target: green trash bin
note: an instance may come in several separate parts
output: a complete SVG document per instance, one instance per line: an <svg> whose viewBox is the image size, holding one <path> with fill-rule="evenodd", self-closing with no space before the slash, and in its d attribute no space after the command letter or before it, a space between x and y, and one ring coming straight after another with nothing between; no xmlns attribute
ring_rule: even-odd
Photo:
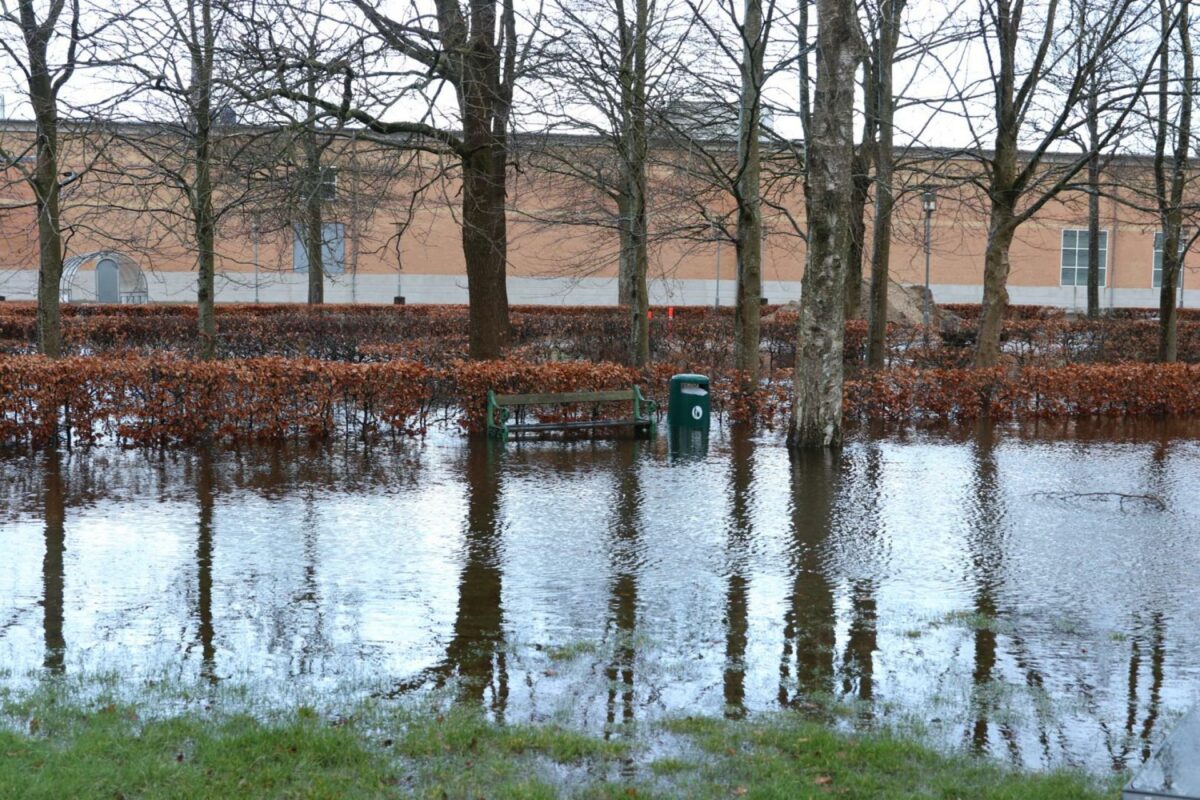
<svg viewBox="0 0 1200 800"><path fill-rule="evenodd" d="M708 430L710 426L711 407L710 382L708 377L696 374L677 374L670 379L668 411L668 425L677 427L691 429Z"/></svg>

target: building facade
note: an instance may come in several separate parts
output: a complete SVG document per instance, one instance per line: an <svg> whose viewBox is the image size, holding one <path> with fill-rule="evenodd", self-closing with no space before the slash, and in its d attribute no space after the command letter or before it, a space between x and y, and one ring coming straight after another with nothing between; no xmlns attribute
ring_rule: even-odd
<svg viewBox="0 0 1200 800"><path fill-rule="evenodd" d="M409 303L466 303L467 294L455 173L433 157L411 158L382 170L376 149L342 150L323 181L326 303L390 303L399 295ZM167 188L147 186L144 154L114 146L99 160L85 143L64 147L65 159L84 176L64 190L64 228L67 242L62 297L67 302L189 303L195 299L195 256L188 244L187 212ZM531 149L509 186L508 291L513 304L611 305L617 303L617 235L614 206L603 188L550 168ZM732 203L711 185L695 186L680 180L680 155L660 158L651 171L651 302L664 305L730 305L735 298L736 255L731 237ZM231 178L223 202L217 249L217 302L305 302L309 269L299 227L290 217L287 196L233 192ZM1070 190L1049 203L1020 228L1010 254L1010 302L1084 309L1087 295L1087 220L1084 193ZM1153 215L1137 209L1138 185L1150 178L1148 164L1129 161L1110 175L1101 214L1102 307L1153 307L1158 305L1162 240ZM942 181L929 228L930 286L938 302L979 302L987 231L987 209L968 181ZM36 290L37 236L31 197L18 160L10 165L0 195L0 294L10 300L33 299ZM804 260L802 191L797 180L778 190L767 217L763 253L764 296L773 304L799 299ZM893 279L911 285L926 281L922 189L915 173L900 193L890 267ZM11 153L32 136L28 122L0 123L0 143ZM1200 304L1200 278L1186 260L1180 301L1184 307ZM602 159L595 145L558 142L584 158Z"/></svg>

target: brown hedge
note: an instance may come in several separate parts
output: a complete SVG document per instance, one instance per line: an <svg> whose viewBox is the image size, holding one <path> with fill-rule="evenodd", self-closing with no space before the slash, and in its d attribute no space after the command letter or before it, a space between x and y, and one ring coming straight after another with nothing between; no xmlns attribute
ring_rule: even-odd
<svg viewBox="0 0 1200 800"><path fill-rule="evenodd" d="M456 361L439 370L410 360L357 364L300 359L266 358L201 362L171 357L75 357L53 361L34 356L0 356L0 444L46 444L68 430L73 442L89 445L109 436L121 444L161 446L213 441L352 438L366 439L385 434L421 435L427 428L433 408L445 409L463 428L478 431L483 425L487 389L510 393L612 389L640 384L647 395L664 403L669 376L680 369L674 364L658 364L643 373L614 363L501 361L485 362ZM1200 414L1200 365L1123 364L989 369L891 369L846 381L845 414L851 420L883 419L901 421L972 419L985 414L998 419L1039 417ZM768 374L753 399L730 394L734 375L713 371L715 411L770 426L784 423L790 411L790 373L781 369ZM542 412L567 416L584 410L556 407Z"/></svg>
<svg viewBox="0 0 1200 800"><path fill-rule="evenodd" d="M0 357L0 443L41 445L54 440L61 426L77 443L90 444L107 435L121 443L140 445L189 444L207 440L323 439L331 436L366 437L383 430L411 434L424 432L429 404L429 368L412 362L360 365L301 359L264 358L234 361L200 362L168 357L120 358L75 357L54 361L35 356Z"/></svg>
<svg viewBox="0 0 1200 800"><path fill-rule="evenodd" d="M439 369L467 355L466 308L461 306L357 306L235 305L218 307L219 356L238 359L280 356L354 362L414 360ZM1097 320L1069 319L1058 309L1020 307L1003 326L1008 358L1022 366L1059 366L1075 363L1114 363L1154 360L1157 349L1156 321L1135 315ZM65 337L69 352L82 355L131 350L146 356L169 352L186 357L195 353L195 309L187 306L66 306ZM513 340L508 356L525 361L587 360L624 361L629 317L624 309L605 307L514 307L512 314ZM678 308L673 319L657 308L651 326L652 361L722 373L732 368L732 318L727 309ZM957 368L970 366L976 322L968 318L952 336L933 335L927 349L920 326L893 324L888 326L887 363L892 367ZM795 357L796 313L783 308L765 317L762 328L762 351L765 370L790 369ZM0 304L0 353L32 352L34 337L33 306L28 304ZM846 362L851 375L860 369L866 354L867 323L857 319L846 323ZM1179 324L1180 360L1200 363L1200 321L1188 319Z"/></svg>

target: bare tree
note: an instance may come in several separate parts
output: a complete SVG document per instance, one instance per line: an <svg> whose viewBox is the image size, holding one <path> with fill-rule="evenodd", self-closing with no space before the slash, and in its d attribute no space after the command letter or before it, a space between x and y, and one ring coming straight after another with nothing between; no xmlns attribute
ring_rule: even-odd
<svg viewBox="0 0 1200 800"><path fill-rule="evenodd" d="M654 0L556 0L548 34L554 41L552 56L537 74L553 101L540 111L550 122L545 147L525 158L542 180L546 174L571 178L571 199L577 199L576 182L587 185L602 204L598 214L585 212L577 202L567 204L571 223L612 229L613 209L619 242L618 267L618 302L629 309L629 362L639 367L649 362L648 287L650 228L649 144L655 117L661 110L663 96L677 78L678 50L686 35L686 25L669 2ZM574 146L561 146L553 132L561 130L596 138Z"/></svg>
<svg viewBox="0 0 1200 800"><path fill-rule="evenodd" d="M117 215L123 212L136 231L107 230L104 235L162 252L161 245L170 242L196 261L199 356L211 359L216 353L215 285L218 230L224 219L246 204L260 186L253 178L255 171L279 161L278 135L239 126L230 77L234 16L230 4L216 0L149 0L137 3L109 28L106 57L113 81L121 90L111 101L114 141L111 154L90 187L93 202L101 213Z"/></svg>
<svg viewBox="0 0 1200 800"><path fill-rule="evenodd" d="M431 120L432 111L416 122L388 122L363 107L338 106L297 92L291 95L358 122L379 133L408 134L438 143L458 157L462 172L462 235L469 294L469 353L477 359L498 357L510 334L506 283L507 241L506 195L510 123L515 85L528 60L534 55L532 36L519 44L514 0L470 0L435 0L436 13L432 19L414 4L406 17L391 16L372 0L352 0L365 17L370 33L385 42L398 56L416 64L424 71L423 86L432 81L454 88L462 135ZM538 29L536 18L529 27Z"/></svg>
<svg viewBox="0 0 1200 800"><path fill-rule="evenodd" d="M806 203L808 211L808 262L803 278L794 387L794 400L788 443L795 447L831 447L841 443L843 370L845 263L850 254L852 177L854 81L847 79L856 72L860 56L861 40L853 0L818 0L817 71L808 148Z"/></svg>
<svg viewBox="0 0 1200 800"><path fill-rule="evenodd" d="M47 5L31 0L0 0L0 25L20 32L20 45L6 35L0 35L0 48L24 76L36 126L34 149L35 161L32 171L24 171L24 176L34 195L38 233L37 344L40 353L55 358L62 355L61 317L59 308L64 249L61 221L60 195L64 182L60 172L59 96L63 88L75 74L82 35L79 0L53 0ZM8 164L19 164L19 159L4 151L1 155ZM62 49L60 63L55 63L56 49ZM39 19L39 6L44 6L44 15Z"/></svg>
<svg viewBox="0 0 1200 800"><path fill-rule="evenodd" d="M704 198L732 201L736 230L731 236L737 256L734 316L734 366L741 376L740 391L749 393L757 389L760 361L764 208L787 221L793 233L803 236L802 226L792 219L782 197L798 180L797 157L790 143L776 142L770 126L764 121L765 93L772 78L790 68L797 56L797 43L772 39L772 28L786 20L775 0L745 0L740 12L734 0L721 0L711 6L688 0L704 38L696 37L692 47L712 50L711 62L690 88L694 96L676 103L663 120L687 156L685 190ZM764 154L763 140L773 141ZM785 166L775 170L771 161ZM697 188L707 181L708 190Z"/></svg>
<svg viewBox="0 0 1200 800"><path fill-rule="evenodd" d="M977 143L970 153L980 167L982 179L977 182L987 196L989 219L984 264L982 308L975 357L975 366L990 367L999 360L1001 332L1008 301L1009 250L1018 228L1059 195L1087 164L1088 154L1075 158L1047 158L1081 123L1075 110L1086 95L1087 76L1102 52L1144 21L1145 14L1135 0L1110 0L1092 49L1065 86L1054 88L1050 79L1055 68L1053 41L1071 27L1059 17L1060 0L1048 0L1043 7L1028 6L1021 0L983 0L979 21L979 36L987 54L988 72L981 85L992 101L995 119L991 149L983 149L980 130L972 131ZM1115 137L1141 89L1124 96L1117 122L1102 138L1102 146ZM1033 146L1024 151L1020 147L1026 136ZM1032 53L1027 62L1021 61L1025 47ZM962 92L964 98L973 96L973 89Z"/></svg>
<svg viewBox="0 0 1200 800"><path fill-rule="evenodd" d="M1189 163L1194 85L1194 67L1190 31L1190 0L1158 0L1160 40L1158 55L1157 93L1157 113L1155 122L1154 185L1162 231L1162 277L1160 293L1160 310L1159 361L1172 362L1177 359L1177 292L1183 250L1181 246L1184 209L1184 191ZM1172 92L1172 77L1178 74L1178 87ZM1177 39L1177 52L1171 43L1173 34ZM1173 107L1172 94L1178 94L1178 103ZM1173 51L1179 56L1173 64Z"/></svg>
<svg viewBox="0 0 1200 800"><path fill-rule="evenodd" d="M875 208L871 263L871 278L869 304L868 365L873 368L882 368L884 364L888 302L889 265L892 234L894 146L894 115L896 102L893 90L893 69L900 33L900 20L906 5L906 0L878 0L873 31L864 70L871 77L864 80L866 88L866 103L865 126L874 127Z"/></svg>

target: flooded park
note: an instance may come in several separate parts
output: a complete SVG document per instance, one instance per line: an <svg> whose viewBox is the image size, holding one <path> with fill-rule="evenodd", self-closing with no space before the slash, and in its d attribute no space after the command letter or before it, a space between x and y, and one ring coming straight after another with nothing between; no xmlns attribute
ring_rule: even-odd
<svg viewBox="0 0 1200 800"><path fill-rule="evenodd" d="M1196 699L1200 678L1200 522L1200 444L1196 422L1109 420L885 430L859 428L840 450L790 454L779 435L715 429L704 446L674 449L664 433L650 440L491 442L435 430L423 439L371 447L282 445L159 451L110 449L8 453L0 463L0 656L4 685L30 686L62 676L114 674L131 687L162 679L211 690L234 684L281 703L291 691L344 689L388 701L440 692L500 723L560 722L593 733L688 714L733 718L790 708L850 732L897 725L944 749L974 752L1034 770L1073 766L1101 776L1137 768Z"/></svg>

